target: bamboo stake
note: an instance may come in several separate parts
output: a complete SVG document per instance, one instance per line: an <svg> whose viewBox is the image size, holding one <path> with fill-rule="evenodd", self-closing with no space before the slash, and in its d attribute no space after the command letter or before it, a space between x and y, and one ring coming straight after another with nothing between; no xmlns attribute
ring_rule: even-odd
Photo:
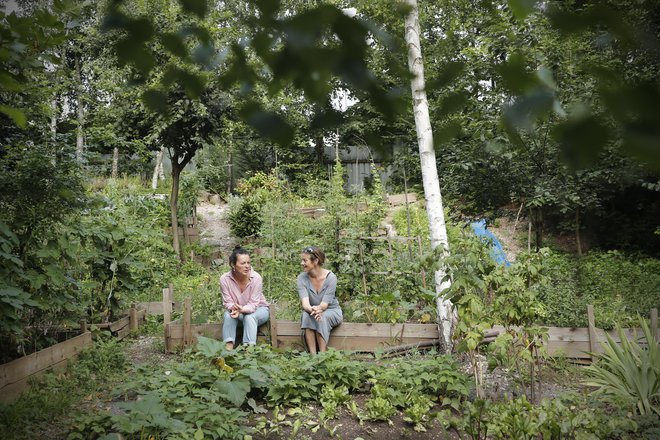
<svg viewBox="0 0 660 440"><path fill-rule="evenodd" d="M588 325L588 329L590 350L592 354L591 358L592 362L595 360L594 354L598 352L598 343L595 324L595 318L594 314L593 305L587 305Z"/></svg>
<svg viewBox="0 0 660 440"><path fill-rule="evenodd" d="M192 343L192 339L191 316L191 299L189 296L184 299L184 310L183 325L184 325L183 329L184 347L189 347Z"/></svg>
<svg viewBox="0 0 660 440"><path fill-rule="evenodd" d="M364 294L367 295L367 285L365 272L364 261L362 245L362 240L358 238L359 248L361 266L362 278Z"/></svg>

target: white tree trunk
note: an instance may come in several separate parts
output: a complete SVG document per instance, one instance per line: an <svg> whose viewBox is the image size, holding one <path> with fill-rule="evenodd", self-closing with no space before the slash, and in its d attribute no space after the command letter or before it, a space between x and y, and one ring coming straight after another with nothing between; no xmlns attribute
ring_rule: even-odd
<svg viewBox="0 0 660 440"><path fill-rule="evenodd" d="M441 245L445 254L449 252L447 233L437 170L433 138L428 109L428 103L425 88L423 61L421 50L419 18L416 0L405 0L412 8L405 22L405 38L408 49L408 63L410 71L414 76L411 82L414 115L417 135L426 205L429 224L431 245L434 250ZM442 281L446 273L441 263L440 269L435 272L435 282L436 288L438 321L441 334L440 338L445 352L450 352L452 348L451 340L453 320L453 307L451 302L443 298L443 291L451 285L449 281Z"/></svg>
<svg viewBox="0 0 660 440"><path fill-rule="evenodd" d="M75 56L75 65L77 85L77 123L78 125L76 133L76 157L78 162L82 163L83 159L84 143L83 127L84 123L83 91L82 82L82 77L80 61L80 55Z"/></svg>
<svg viewBox="0 0 660 440"><path fill-rule="evenodd" d="M118 176L118 172L119 152L118 147L115 146L113 149L113 156L111 173L111 177L115 180Z"/></svg>
<svg viewBox="0 0 660 440"><path fill-rule="evenodd" d="M156 154L156 162L152 178L152 189L156 190L158 183L158 179L162 173L164 179L164 175L162 167L162 162L164 153L164 149L162 147Z"/></svg>
<svg viewBox="0 0 660 440"><path fill-rule="evenodd" d="M164 171L163 160L165 152L165 148L163 146L161 149L161 158L159 162L158 169L158 176L159 180L165 180L165 175Z"/></svg>

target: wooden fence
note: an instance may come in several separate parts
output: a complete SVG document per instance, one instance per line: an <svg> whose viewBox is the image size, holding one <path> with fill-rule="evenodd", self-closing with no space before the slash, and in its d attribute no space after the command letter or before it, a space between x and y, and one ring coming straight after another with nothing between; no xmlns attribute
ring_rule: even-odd
<svg viewBox="0 0 660 440"><path fill-rule="evenodd" d="M439 340L438 324L399 323L395 324L381 323L357 323L345 322L333 330L328 346L338 349L365 352L374 352L378 350L388 350L400 346L421 346L430 345ZM548 327L548 341L547 348L549 356L564 356L578 363L589 363L592 359L591 353L601 353L600 342L605 342L607 333L616 341L620 340L615 330L605 331L594 326L593 307L588 306L588 319L590 324L588 328L574 328ZM172 322L167 321L165 325L165 349L169 352L196 344L197 335L222 340L222 323L191 324L191 315L190 298L185 298L183 319ZM268 342L275 348L289 348L304 349L299 321L278 320L274 318L274 306L271 306L269 322L260 328L258 340ZM651 330L656 333L656 338L660 339L658 332L657 309L651 309ZM629 340L641 335L640 330L627 328L623 332ZM504 331L504 327L496 326L489 332Z"/></svg>

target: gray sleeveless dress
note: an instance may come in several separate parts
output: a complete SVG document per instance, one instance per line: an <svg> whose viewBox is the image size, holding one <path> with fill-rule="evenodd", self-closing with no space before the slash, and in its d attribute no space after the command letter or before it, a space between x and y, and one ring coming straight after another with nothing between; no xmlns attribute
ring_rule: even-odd
<svg viewBox="0 0 660 440"><path fill-rule="evenodd" d="M315 306L323 302L328 303L328 308L322 313L322 318L319 322L311 316L308 312L303 311L302 316L301 328L308 328L317 331L327 343L329 339L331 330L343 322L343 314L335 295L337 283L337 277L333 272L329 272L321 288L320 292L316 292L307 273L303 272L298 277L297 282L297 286L300 299L308 296L310 305Z"/></svg>

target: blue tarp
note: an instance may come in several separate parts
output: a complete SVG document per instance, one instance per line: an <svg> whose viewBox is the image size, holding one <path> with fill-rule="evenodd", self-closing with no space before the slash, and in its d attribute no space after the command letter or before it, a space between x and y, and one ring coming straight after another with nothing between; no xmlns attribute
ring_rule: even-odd
<svg viewBox="0 0 660 440"><path fill-rule="evenodd" d="M487 229L486 222L484 219L471 223L471 227L472 227L476 236L481 237L485 237L490 240L492 244L492 248L490 254L492 259L498 264L503 264L508 267L510 264L506 258L506 255L499 241L495 235Z"/></svg>

